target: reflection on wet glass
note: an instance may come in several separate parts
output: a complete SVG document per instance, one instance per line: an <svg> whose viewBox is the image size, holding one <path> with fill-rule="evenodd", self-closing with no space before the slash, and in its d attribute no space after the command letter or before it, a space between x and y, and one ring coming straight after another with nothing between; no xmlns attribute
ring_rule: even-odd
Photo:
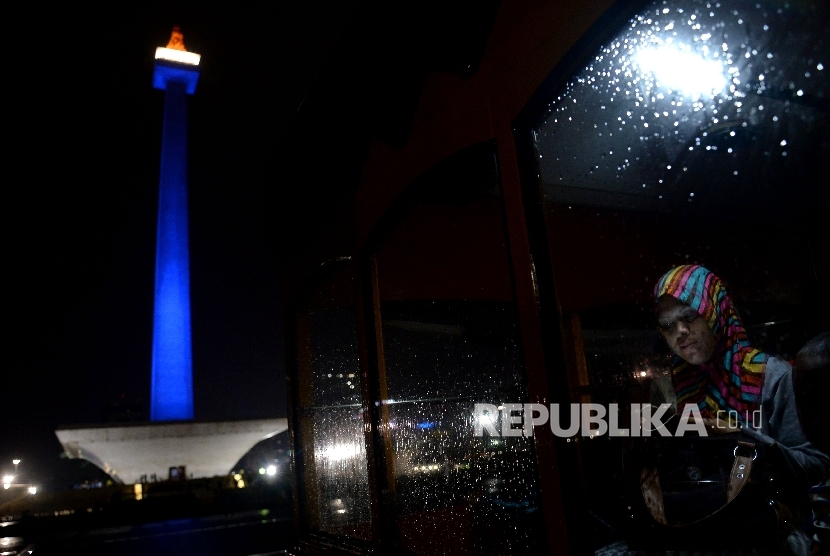
<svg viewBox="0 0 830 556"><path fill-rule="evenodd" d="M314 449L305 452L306 480L306 510L316 530L366 539L370 538L370 503L367 461L363 428L355 314L353 310L347 308L317 311L310 315L311 373L313 388L313 405L302 409L301 425L304 436Z"/></svg>
<svg viewBox="0 0 830 556"><path fill-rule="evenodd" d="M828 62L830 51L826 30L829 9L826 3L777 4L735 1L714 2L673 0L655 3L633 19L621 35L609 42L567 86L549 107L549 113L536 134L540 171L549 201L653 209L680 202L689 209L716 198L720 203L759 194L758 206L799 175L817 135L826 132L828 107Z"/></svg>
<svg viewBox="0 0 830 556"><path fill-rule="evenodd" d="M313 459L316 480L313 486L319 498L319 530L359 537L368 539L370 518L369 493L365 444L363 437L362 416L359 408L335 408L315 409L312 420L314 432Z"/></svg>
<svg viewBox="0 0 830 556"><path fill-rule="evenodd" d="M403 544L421 554L518 553L539 548L543 526L539 519L538 486L532 439L523 437L507 438L474 437L474 402L498 405L524 400L514 312L508 303L428 301L388 302L383 305L384 354L387 368L389 429L395 455L394 464L399 516L398 525ZM436 529L453 531L451 544Z"/></svg>

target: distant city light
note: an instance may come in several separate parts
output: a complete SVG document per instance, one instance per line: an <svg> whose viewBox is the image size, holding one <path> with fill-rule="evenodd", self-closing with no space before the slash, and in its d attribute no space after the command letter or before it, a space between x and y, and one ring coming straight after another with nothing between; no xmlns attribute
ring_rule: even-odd
<svg viewBox="0 0 830 556"><path fill-rule="evenodd" d="M195 53L163 47L157 47L155 54L155 59L170 61L195 66L199 65L201 56Z"/></svg>
<svg viewBox="0 0 830 556"><path fill-rule="evenodd" d="M276 475L277 470L276 466L272 465L269 465L266 471L267 473L267 475L272 476Z"/></svg>
<svg viewBox="0 0 830 556"><path fill-rule="evenodd" d="M32 486L28 488L28 492L33 495L37 493L37 488L38 487Z"/></svg>

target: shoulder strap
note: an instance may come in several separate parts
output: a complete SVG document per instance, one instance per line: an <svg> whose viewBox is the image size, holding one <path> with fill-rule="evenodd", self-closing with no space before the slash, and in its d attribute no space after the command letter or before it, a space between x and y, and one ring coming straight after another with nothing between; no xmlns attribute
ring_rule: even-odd
<svg viewBox="0 0 830 556"><path fill-rule="evenodd" d="M738 441L734 451L735 458L733 463L727 488L727 500L724 505L704 517L691 522L670 524L666 521L662 490L657 470L654 466L642 468L640 480L643 498L648 509L655 521L663 525L674 526L684 526L698 523L718 513L735 499L749 481L751 473L753 460L757 457L757 453L754 442Z"/></svg>

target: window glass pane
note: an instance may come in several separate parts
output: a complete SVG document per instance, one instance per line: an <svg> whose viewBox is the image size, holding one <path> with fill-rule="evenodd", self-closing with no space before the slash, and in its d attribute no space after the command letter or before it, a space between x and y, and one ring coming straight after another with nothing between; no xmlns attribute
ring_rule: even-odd
<svg viewBox="0 0 830 556"><path fill-rule="evenodd" d="M792 182L816 179L809 172L822 142L827 142L828 89L827 3L782 4L767 2L691 2L686 0L657 2L632 19L628 27L590 60L588 66L567 84L536 133L542 182L549 201L636 209L702 212L729 217L737 204L745 212L758 211L796 222L794 214L780 209L798 206L815 184L792 191Z"/></svg>
<svg viewBox="0 0 830 556"><path fill-rule="evenodd" d="M496 176L494 146L490 143L462 151L429 171L412 187L416 194L377 254L384 371L382 379L383 418L391 453L388 472L395 491L395 542L402 548L423 555L542 553L546 551L532 438L475 436L474 404L479 403L498 405L527 401L524 382L501 203Z"/></svg>
<svg viewBox="0 0 830 556"><path fill-rule="evenodd" d="M677 265L701 264L720 277L738 311L752 346L784 361L792 359L808 339L827 329L828 279L827 236L824 213L830 205L826 183L830 105L828 76L830 7L826 2L770 2L669 0L647 4L565 84L533 131L542 190L547 242L561 319L569 384L573 402L618 403L623 420L632 405L676 401L678 360L656 328L654 286L663 274ZM591 534L592 548L606 547L632 529L631 493L625 477L631 439L605 437L577 441L583 474L580 479L587 507L578 520Z"/></svg>
<svg viewBox="0 0 830 556"><path fill-rule="evenodd" d="M361 398L356 325L356 316L352 308L320 310L312 313L310 320L311 350L311 359L313 406L351 405L359 407Z"/></svg>
<svg viewBox="0 0 830 556"><path fill-rule="evenodd" d="M303 510L311 530L369 540L371 519L367 456L366 452L355 310L350 306L336 306L352 301L352 279L350 270L336 273L317 294L317 299L311 301L311 311L299 317L300 347L300 432L303 449Z"/></svg>
<svg viewBox="0 0 830 556"><path fill-rule="evenodd" d="M385 301L382 306L384 347L387 376L395 378L388 380L388 397L393 400L430 399L456 399L469 396L475 391L482 399L507 400L509 396L522 391L521 365L519 359L515 313L511 304L506 302L471 300L432 300L424 301Z"/></svg>
<svg viewBox="0 0 830 556"><path fill-rule="evenodd" d="M314 472L307 476L313 482L309 487L315 491L316 507L306 509L314 513L320 531L351 536L368 540L371 532L369 528L371 517L362 415L359 408L330 407L316 409L305 414L304 421L313 431L313 460Z"/></svg>

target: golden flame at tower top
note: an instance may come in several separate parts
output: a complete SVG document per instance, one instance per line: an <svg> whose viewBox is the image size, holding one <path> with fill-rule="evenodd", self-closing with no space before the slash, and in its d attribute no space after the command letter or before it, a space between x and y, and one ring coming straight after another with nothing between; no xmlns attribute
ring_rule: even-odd
<svg viewBox="0 0 830 556"><path fill-rule="evenodd" d="M174 26L172 31L171 36L166 48L171 49L183 51L187 51L185 47L183 39L183 35L180 30L179 26Z"/></svg>

